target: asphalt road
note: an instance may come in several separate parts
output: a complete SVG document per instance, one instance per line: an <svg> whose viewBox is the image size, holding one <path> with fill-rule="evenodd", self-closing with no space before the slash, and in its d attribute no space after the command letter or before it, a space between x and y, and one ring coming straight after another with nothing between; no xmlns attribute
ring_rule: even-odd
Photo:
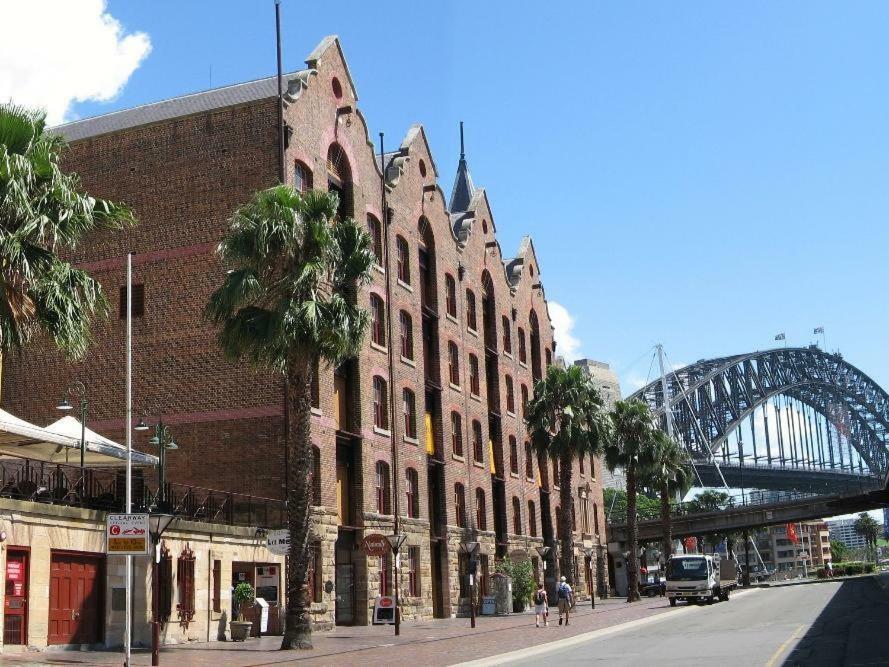
<svg viewBox="0 0 889 667"><path fill-rule="evenodd" d="M727 602L684 609L682 603L672 612L646 624L630 625L621 631L587 638L580 637L535 648L519 656L502 656L498 664L523 665L578 665L598 664L653 667L665 665L779 666L889 665L889 576L885 575L879 580L873 577L850 581L776 587L740 593Z"/></svg>

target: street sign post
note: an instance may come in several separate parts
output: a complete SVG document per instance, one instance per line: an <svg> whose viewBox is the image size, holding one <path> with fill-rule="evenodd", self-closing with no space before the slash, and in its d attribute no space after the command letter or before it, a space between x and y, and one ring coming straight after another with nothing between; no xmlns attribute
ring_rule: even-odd
<svg viewBox="0 0 889 667"><path fill-rule="evenodd" d="M149 514L108 514L106 524L106 554L111 555L148 555L150 546L149 523Z"/></svg>

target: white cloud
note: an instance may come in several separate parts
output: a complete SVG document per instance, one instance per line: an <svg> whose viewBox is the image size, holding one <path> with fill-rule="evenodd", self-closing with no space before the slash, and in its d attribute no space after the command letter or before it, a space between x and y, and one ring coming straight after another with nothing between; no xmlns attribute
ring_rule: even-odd
<svg viewBox="0 0 889 667"><path fill-rule="evenodd" d="M152 49L148 34L140 32L127 34L120 22L106 12L106 0L4 0L0 32L0 102L12 101L20 105L45 108L50 125L70 120L71 104L81 101L110 101L118 95L127 81Z"/></svg>
<svg viewBox="0 0 889 667"><path fill-rule="evenodd" d="M549 301L549 313L554 330L554 334L557 344L558 353L569 362L573 362L577 358L581 342L573 333L575 322L574 318L565 307L558 303L553 301Z"/></svg>

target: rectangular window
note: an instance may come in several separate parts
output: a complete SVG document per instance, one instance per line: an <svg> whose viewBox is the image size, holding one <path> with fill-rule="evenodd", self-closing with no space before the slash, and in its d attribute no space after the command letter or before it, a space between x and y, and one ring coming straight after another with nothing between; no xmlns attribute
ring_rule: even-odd
<svg viewBox="0 0 889 667"><path fill-rule="evenodd" d="M180 554L177 564L178 598L179 602L177 606L180 623L187 625L193 619L195 612L195 556L187 546Z"/></svg>
<svg viewBox="0 0 889 667"><path fill-rule="evenodd" d="M482 430L481 423L475 419L472 423L472 428L473 440L472 444L473 448L473 460L479 463L483 463L484 459L482 439Z"/></svg>
<svg viewBox="0 0 889 667"><path fill-rule="evenodd" d="M215 559L213 561L212 576L212 611L215 613L221 613L221 560Z"/></svg>
<svg viewBox="0 0 889 667"><path fill-rule="evenodd" d="M519 361L523 363L527 363L527 357L525 335L523 328L518 328L518 351Z"/></svg>
<svg viewBox="0 0 889 667"><path fill-rule="evenodd" d="M514 436L509 436L510 458L510 470L512 474L518 475L519 469L517 446L517 442Z"/></svg>
<svg viewBox="0 0 889 667"><path fill-rule="evenodd" d="M509 354L513 353L512 352L511 333L509 317L503 315L502 320L502 325L503 349L504 353Z"/></svg>
<svg viewBox="0 0 889 667"><path fill-rule="evenodd" d="M388 401L386 381L377 375L373 381L374 394L373 398L374 402L374 423L377 428L384 430L388 430Z"/></svg>
<svg viewBox="0 0 889 667"><path fill-rule="evenodd" d="M166 545L162 542L161 547L160 561L157 565L159 609L159 617L162 622L168 622L171 616L172 609L173 587L172 556Z"/></svg>
<svg viewBox="0 0 889 667"><path fill-rule="evenodd" d="M469 354L469 361L470 385L470 393L475 396L480 396L480 385L479 364L478 357L473 354Z"/></svg>
<svg viewBox="0 0 889 667"><path fill-rule="evenodd" d="M413 360L414 356L413 345L412 318L406 311L401 311L400 315L401 335L400 345L401 349L401 357L406 359Z"/></svg>
<svg viewBox="0 0 889 667"><path fill-rule="evenodd" d="M382 232L380 223L373 215L368 215L367 218L369 234L372 242L372 250L375 257L375 261L378 266L382 266L383 262L383 255Z"/></svg>
<svg viewBox="0 0 889 667"><path fill-rule="evenodd" d="M467 328L474 331L477 331L477 316L475 295L471 290L467 289L466 294L466 306Z"/></svg>
<svg viewBox="0 0 889 667"><path fill-rule="evenodd" d="M411 281L410 277L409 258L409 253L407 241L403 238L399 236L396 241L397 249L397 268L398 280L405 284L409 285Z"/></svg>
<svg viewBox="0 0 889 667"><path fill-rule="evenodd" d="M144 317L144 284L134 284L132 287L132 296L133 300L132 315L133 318L140 318ZM120 286L119 313L119 319L126 319L127 315L127 286Z"/></svg>
<svg viewBox="0 0 889 667"><path fill-rule="evenodd" d="M446 274L445 278L446 284L446 313L455 319L457 315L456 290L456 284L454 278L450 274Z"/></svg>
<svg viewBox="0 0 889 667"><path fill-rule="evenodd" d="M403 394L404 435L409 438L416 439L417 437L415 399L414 393L408 389L404 389Z"/></svg>
<svg viewBox="0 0 889 667"><path fill-rule="evenodd" d="M384 596L391 595L392 591L391 580L391 570L392 566L391 561L391 554L387 554L386 556L378 557L378 564L380 571L380 576L379 595Z"/></svg>
<svg viewBox="0 0 889 667"><path fill-rule="evenodd" d="M370 306L372 322L372 342L379 346L386 346L386 334L385 313L383 300L375 294L371 294L370 299Z"/></svg>
<svg viewBox="0 0 889 667"><path fill-rule="evenodd" d="M515 414L515 402L513 378L510 376L505 376L506 392L506 408L509 413Z"/></svg>
<svg viewBox="0 0 889 667"><path fill-rule="evenodd" d="M310 600L315 603L319 603L323 602L323 574L320 542L316 542L310 545L309 558L309 569L308 576Z"/></svg>
<svg viewBox="0 0 889 667"><path fill-rule="evenodd" d="M408 552L408 594L412 597L419 597L421 593L420 582L420 551L419 547L409 547Z"/></svg>
<svg viewBox="0 0 889 667"><path fill-rule="evenodd" d="M452 440L452 450L455 455L459 456L463 456L462 437L462 419L459 413L453 411L451 414Z"/></svg>
<svg viewBox="0 0 889 667"><path fill-rule="evenodd" d="M530 442L526 441L524 446L525 454L525 474L527 479L533 479L533 460L532 451L531 447Z"/></svg>
<svg viewBox="0 0 889 667"><path fill-rule="evenodd" d="M460 382L459 359L459 355L457 345L453 342L448 342L449 364L449 370L450 382L454 385L459 386Z"/></svg>
<svg viewBox="0 0 889 667"><path fill-rule="evenodd" d="M461 528L466 527L466 515L465 494L465 490L462 484L457 483L455 486L454 504L456 525Z"/></svg>

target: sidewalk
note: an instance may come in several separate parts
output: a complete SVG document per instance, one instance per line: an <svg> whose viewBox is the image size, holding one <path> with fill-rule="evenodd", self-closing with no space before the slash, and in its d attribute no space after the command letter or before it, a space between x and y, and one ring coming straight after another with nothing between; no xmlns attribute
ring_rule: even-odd
<svg viewBox="0 0 889 667"><path fill-rule="evenodd" d="M469 619L440 619L422 622L404 622L400 637L395 637L392 626L341 627L329 633L318 633L314 636L315 650L302 652L279 652L280 637L267 637L242 643L216 642L165 647L161 654L161 665L200 667L262 667L291 664L311 666L346 664L390 666L396 660L403 662L408 653L412 664L443 666L513 651L669 612L667 598L647 598L630 605L621 597L598 601L594 612L587 602L578 603L569 626L559 626L556 608L550 609L550 627L535 628L533 614L526 613L500 617L479 617L476 630L471 629ZM82 652L74 651L48 651L0 656L0 665L122 665L122 653L111 651ZM150 665L150 653L142 649L133 652L133 665Z"/></svg>

